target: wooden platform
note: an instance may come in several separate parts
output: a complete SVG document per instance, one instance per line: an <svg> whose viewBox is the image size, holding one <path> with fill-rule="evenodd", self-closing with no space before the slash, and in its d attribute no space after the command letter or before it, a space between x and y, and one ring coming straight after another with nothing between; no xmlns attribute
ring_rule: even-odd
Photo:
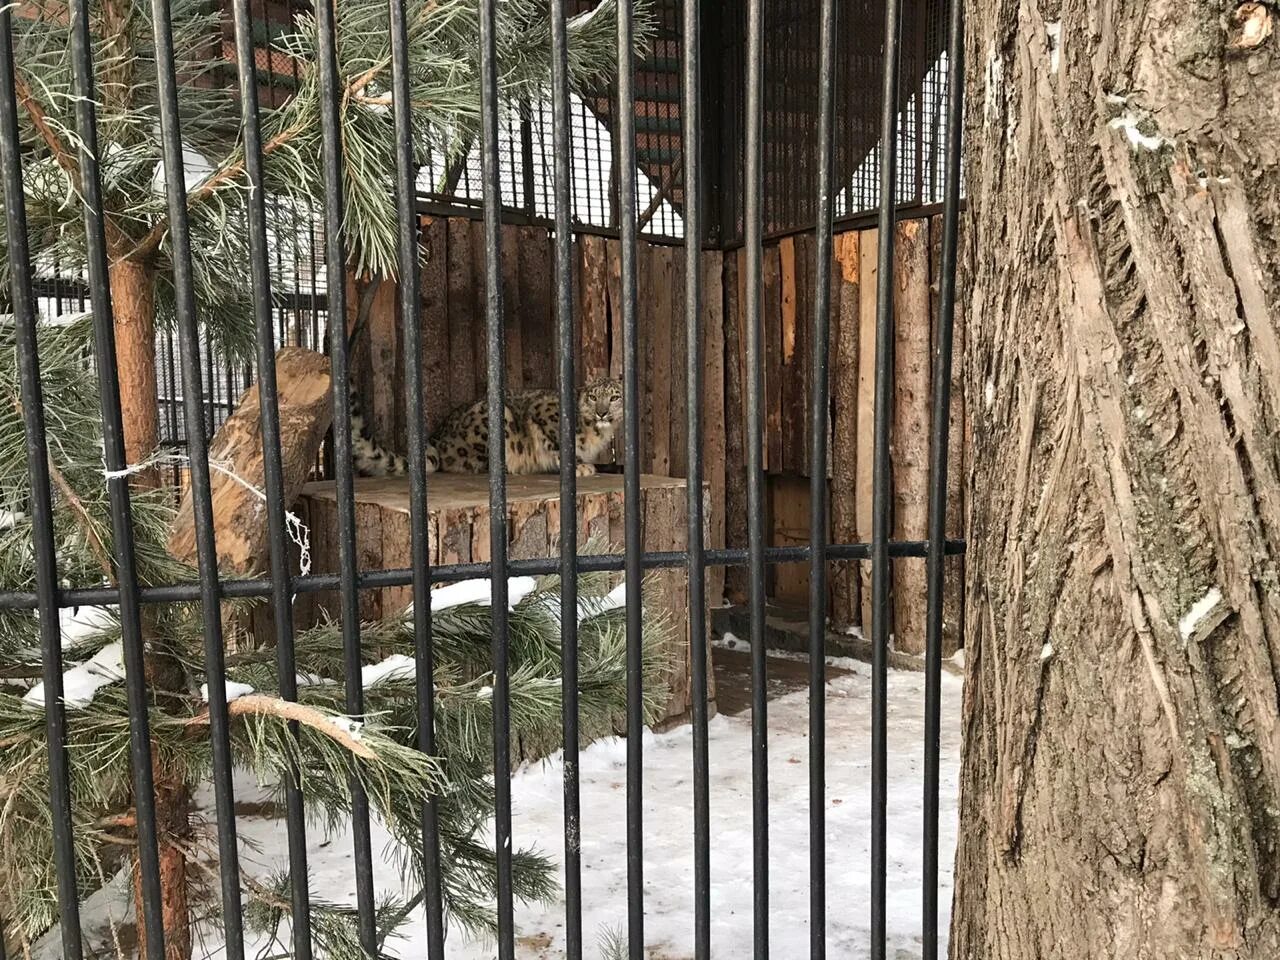
<svg viewBox="0 0 1280 960"><path fill-rule="evenodd" d="M433 566L490 560L489 489L486 476L433 474L429 478L429 557ZM410 510L407 478L360 478L355 485L357 562L360 571L410 567ZM560 547L560 512L558 475L509 476L507 483L509 557L516 560L558 556ZM684 479L647 475L641 477L642 540L645 551L684 550L687 542L687 485ZM645 601L666 611L674 623L676 636L685 639L673 653L667 723L683 717L692 709L689 694L688 585L684 569L656 570ZM621 552L625 544L622 475L601 474L578 479L577 502L579 545L595 537ZM336 572L338 550L336 496L332 481L305 485L296 510L310 529L312 573ZM403 609L411 600L410 586L361 591L361 619L374 620ZM296 614L299 627L312 623L325 612L337 616L337 594L312 594L299 596ZM708 488L704 490L704 516L710 516Z"/></svg>

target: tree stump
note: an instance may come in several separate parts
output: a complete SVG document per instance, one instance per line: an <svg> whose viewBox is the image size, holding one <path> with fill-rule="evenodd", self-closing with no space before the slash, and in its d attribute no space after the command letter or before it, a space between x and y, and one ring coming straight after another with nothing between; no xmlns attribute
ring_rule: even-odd
<svg viewBox="0 0 1280 960"><path fill-rule="evenodd" d="M431 565L488 562L490 537L487 476L435 475L430 478L428 533ZM359 570L405 569L410 566L410 514L407 478L361 478L356 481L356 555ZM558 477L549 475L510 476L507 481L510 559L550 558L559 556L560 513ZM684 568L652 570L644 594L646 607L669 618L676 643L671 656L668 705L659 725L669 725L689 717L693 701L690 688L691 651L688 635L688 582ZM645 551L670 551L686 549L687 487L685 480L647 475L641 478L642 546ZM624 543L622 475L599 474L578 480L578 526L580 546L593 539L606 541L620 552ZM306 484L296 509L309 527L313 573L329 573L337 571L338 536L335 487L331 481ZM360 617L367 622L402 611L412 599L411 586L360 590ZM337 592L300 594L297 600L296 621L300 629L327 617L336 618L340 611ZM709 702L714 703L714 686L708 649Z"/></svg>

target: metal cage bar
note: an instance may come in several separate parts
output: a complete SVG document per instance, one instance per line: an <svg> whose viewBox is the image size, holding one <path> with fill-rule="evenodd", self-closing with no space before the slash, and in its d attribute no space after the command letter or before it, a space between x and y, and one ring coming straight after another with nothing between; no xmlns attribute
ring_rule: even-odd
<svg viewBox="0 0 1280 960"><path fill-rule="evenodd" d="M277 390L262 145L257 89L258 84L248 0L234 0L233 10L246 175L252 192L248 206L248 227L258 367L258 387L261 407L264 476L269 542L272 611L275 625L277 676L281 698L297 702L298 690L294 645L293 595L284 498L278 390ZM310 893L304 878L308 877L304 801L296 770L291 769L286 777L285 794L290 889L293 952L297 960L311 960ZM299 733L295 722L289 729L294 737Z"/></svg>
<svg viewBox="0 0 1280 960"><path fill-rule="evenodd" d="M234 807L233 774L225 668L225 646L207 438L204 425L203 390L184 163L169 0L152 0L164 169L174 276L175 310L180 342L184 418L200 585L218 839L218 853L222 914L228 960L244 960L244 935L240 887L239 856Z"/></svg>
<svg viewBox="0 0 1280 960"><path fill-rule="evenodd" d="M147 960L162 960L165 954L161 894L155 786L153 774L142 617L129 481L137 466L127 463L115 345L113 305L109 291L109 268L99 160L93 54L88 0L72 0L70 5L71 47L76 93L76 126L80 141L78 155L88 258L88 270L103 433L103 449L112 518L113 560L122 632L130 730L130 758L138 833L138 857Z"/></svg>
<svg viewBox="0 0 1280 960"><path fill-rule="evenodd" d="M559 496L560 509L561 653L565 910L566 960L581 960L583 953L580 783L579 779L578 606L576 458L564 456L564 444L577 430L575 381L572 264L573 251L572 220L571 120L569 90L568 46L565 0L551 0L552 83L554 160L555 278L560 409L559 430L561 445Z"/></svg>
<svg viewBox="0 0 1280 960"><path fill-rule="evenodd" d="M333 460L337 514L341 629L343 640L345 710L348 716L364 716L361 643L357 577L349 363L346 324L347 310L343 180L344 154L337 53L337 21L340 9L336 0L320 0L315 4L321 100L324 106L320 115L323 166L327 285L331 312L329 344L333 411ZM349 776L353 853L361 947L371 956L377 952L377 940L368 797L353 767Z"/></svg>
<svg viewBox="0 0 1280 960"><path fill-rule="evenodd" d="M963 3L953 0L949 14L947 49L952 52L949 64L944 185L945 203L939 285L937 330L932 377L934 385L930 454L927 576L924 789L922 924L922 960L937 960L939 951L938 918L939 820L939 772L941 717L941 677L945 552L942 548L946 537L952 356L955 307L962 150L964 54L964 24Z"/></svg>
<svg viewBox="0 0 1280 960"><path fill-rule="evenodd" d="M751 669L753 857L754 960L769 960L769 831L768 808L767 658L765 647L765 617L764 470L763 463L764 429L761 402L764 393L762 366L761 280L763 253L763 56L764 0L747 0L747 55L745 167L745 327L747 364L746 447Z"/></svg>
<svg viewBox="0 0 1280 960"><path fill-rule="evenodd" d="M66 712L63 702L63 666L52 489L36 324L37 306L33 290L15 84L15 65L12 32L12 7L0 9L0 162L2 166L12 303L28 467L32 492L30 508L34 546L36 592L34 596L39 619L53 838L62 947L67 960L81 960L83 953L72 819ZM4 934L0 930L0 950L4 950Z"/></svg>
<svg viewBox="0 0 1280 960"><path fill-rule="evenodd" d="M828 525L827 488L829 389L829 348L833 235L833 112L835 78L836 0L821 0L818 82L818 167L816 205L814 305L812 343L813 385L809 415L811 440L810 493L809 688L810 953L812 960L824 960L826 953L826 781L825 694Z"/></svg>
<svg viewBox="0 0 1280 960"><path fill-rule="evenodd" d="M696 2L683 3L682 36L684 47L681 108L684 140L685 317L686 337L687 529L686 540L688 551L690 675L692 690L694 809L694 960L709 960L711 953L710 782L708 715L708 664L706 618L706 563L704 533L702 392L703 388L702 312L703 300L701 244L704 236L701 125L702 78L701 73L701 5Z"/></svg>
<svg viewBox="0 0 1280 960"><path fill-rule="evenodd" d="M637 247L634 19L634 0L619 0L617 7L617 152L621 174L618 179L618 219L621 242L621 316L623 329L624 465L624 531L626 594L626 651L627 707L626 711L627 771L626 798L627 820L628 952L630 960L644 960L643 799L642 745L643 701L641 600L639 586L642 579L641 554L640 471L637 286Z"/></svg>
<svg viewBox="0 0 1280 960"><path fill-rule="evenodd" d="M894 270L895 202L898 166L897 141L901 28L899 0L886 0L882 87L880 190L873 433L872 602L872 839L871 960L885 960L887 943L887 656L889 648L890 571L888 549L891 532L891 502L890 425L893 397L894 325Z"/></svg>
<svg viewBox="0 0 1280 960"><path fill-rule="evenodd" d="M398 249L400 310L404 344L410 513L415 669L419 750L428 756L436 755L435 714L435 676L430 597L431 574L428 531L429 520L425 454L427 442L422 383L421 305L418 293L420 273L417 216L415 208L416 178L413 150L414 134L410 108L408 45L405 0L389 0L389 25L392 49L393 101L397 145L396 162L396 192L399 241ZM443 960L445 935L438 798L433 794L423 799L421 812L427 937L427 960Z"/></svg>

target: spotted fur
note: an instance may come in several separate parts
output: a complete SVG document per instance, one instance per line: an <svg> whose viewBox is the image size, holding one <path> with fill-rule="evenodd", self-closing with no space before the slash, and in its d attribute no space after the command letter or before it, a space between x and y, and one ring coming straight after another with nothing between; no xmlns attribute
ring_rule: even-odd
<svg viewBox="0 0 1280 960"><path fill-rule="evenodd" d="M505 459L507 471L512 474L553 473L560 469L559 396L555 391L533 390L508 393L504 406ZM488 471L488 429L487 400L480 400L450 412L435 433L426 453L427 472L483 473ZM575 445L576 474L583 476L595 474L595 462L609 449L621 425L623 412L621 382L603 377L578 391ZM406 471L406 459L383 450L369 436L353 394L352 403L353 461L360 476L402 476Z"/></svg>

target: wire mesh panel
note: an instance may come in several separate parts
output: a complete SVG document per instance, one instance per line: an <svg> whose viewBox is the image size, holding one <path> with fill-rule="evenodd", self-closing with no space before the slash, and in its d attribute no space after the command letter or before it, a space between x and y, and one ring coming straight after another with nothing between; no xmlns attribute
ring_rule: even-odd
<svg viewBox="0 0 1280 960"><path fill-rule="evenodd" d="M888 955L887 748L890 560L909 556L928 562L922 956L938 957L938 800L943 560L964 546L944 538L959 179L960 70L938 73L942 47L961 50L961 12L952 7L943 44L940 9L816 0L806 4L579 3L411 2L263 6L235 0L225 18L174 0L153 0L148 20L117 24L86 0L71 0L66 17L15 26L19 10L0 10L0 131L10 312L0 330L0 356L20 386L0 425L21 434L23 461L0 465L6 537L26 538L0 589L2 650L40 673L39 697L0 691L5 740L36 770L0 808L33 811L30 832L48 841L35 904L0 901L27 928L57 924L65 957L84 957L81 901L111 864L137 897L139 953L151 960L192 954L187 858L214 888L226 956L241 960L251 942L287 956L378 957L402 924L422 924L427 957L440 960L458 925L489 931L503 960L516 957L516 900L545 897L553 868L524 848L513 822L512 771L529 714L561 757L565 955L588 956L579 749L593 717L625 728L625 894L615 893L619 948L631 960L646 957L646 771L655 643L641 587L656 571L682 570L688 586L693 956L713 956L711 770L707 602L709 570L746 568L751 641L751 853L733 871L752 891L752 955L779 954L773 892L807 882L809 955L828 949L826 766L831 752L862 748L827 741L825 580L831 560L869 564L872 584L870 957ZM765 544L763 250L768 232L812 228L816 251L808 317L810 462L828 461L833 228L839 216L876 204L881 237L891 238L900 203L944 199L926 539L893 539L889 477L895 303L893 243L878 246L874 370L873 526L868 541L833 543L827 534L827 476L812 470L810 542L777 548ZM485 464L478 536L431 562L448 532L431 512L442 460L426 434L424 357L439 349L422 323L422 205L442 199L479 204L483 286L473 343L484 357L484 393L469 413L487 424L469 443ZM514 255L502 222L515 211L552 220L558 411L538 428L564 439L545 463L561 524L546 556L516 557L507 468L522 462L508 378L504 267ZM394 275L408 422L401 524L409 546L397 567L369 561L370 517L358 511L347 320L358 307L350 275ZM765 572L782 562L808 564L808 878L777 875L772 855ZM723 212L742 245L744 423L747 545L714 549L707 544L708 342L696 334L717 275L702 258ZM641 400L660 318L640 297L643 231L684 239L680 297L662 300L685 319L676 372L685 401L686 537L682 549L646 549L641 446L655 411ZM614 226L619 268L597 293L616 305L621 394L584 402L576 387L575 229ZM306 526L294 512L305 470L280 359L297 343L325 350L309 392L311 425L332 417L334 573L312 572ZM581 515L584 425L609 423L621 405L620 544L581 546L594 518ZM235 767L247 767L276 787L288 869L269 879L242 869ZM310 883L308 834L322 821L340 824L351 853L347 901ZM211 457L209 439L251 379L253 479ZM412 896L380 902L375 881L375 826L398 848ZM189 489L175 518L155 448L182 441ZM195 853L186 838L193 792L208 784L215 799L212 837ZM44 113L14 52L39 49L45 85L70 91ZM65 634L63 611L94 603L111 609L91 641ZM416 113L450 91L460 99L446 143ZM374 624L362 615L364 598L388 587L404 590L394 616ZM262 629L244 649L229 638L246 601L265 611ZM48 229L49 176L81 216ZM303 602L323 592L336 595L335 616L304 626ZM613 84L582 70L580 49L607 50ZM256 565L236 568L226 543L258 535ZM167 528L189 514L194 546L180 561ZM140 50L136 75L118 71L123 31ZM211 44L235 64L198 71L198 55ZM458 70L435 73L426 60L452 44ZM878 84L878 120L848 107ZM91 803L111 790L129 806L107 817ZM626 589L600 597L598 575L620 573ZM74 265L51 270L44 246L75 256ZM216 161L186 156L197 135ZM133 156L133 181L122 187L123 154ZM361 215L390 228L360 231ZM244 488L244 509L224 508Z"/></svg>

